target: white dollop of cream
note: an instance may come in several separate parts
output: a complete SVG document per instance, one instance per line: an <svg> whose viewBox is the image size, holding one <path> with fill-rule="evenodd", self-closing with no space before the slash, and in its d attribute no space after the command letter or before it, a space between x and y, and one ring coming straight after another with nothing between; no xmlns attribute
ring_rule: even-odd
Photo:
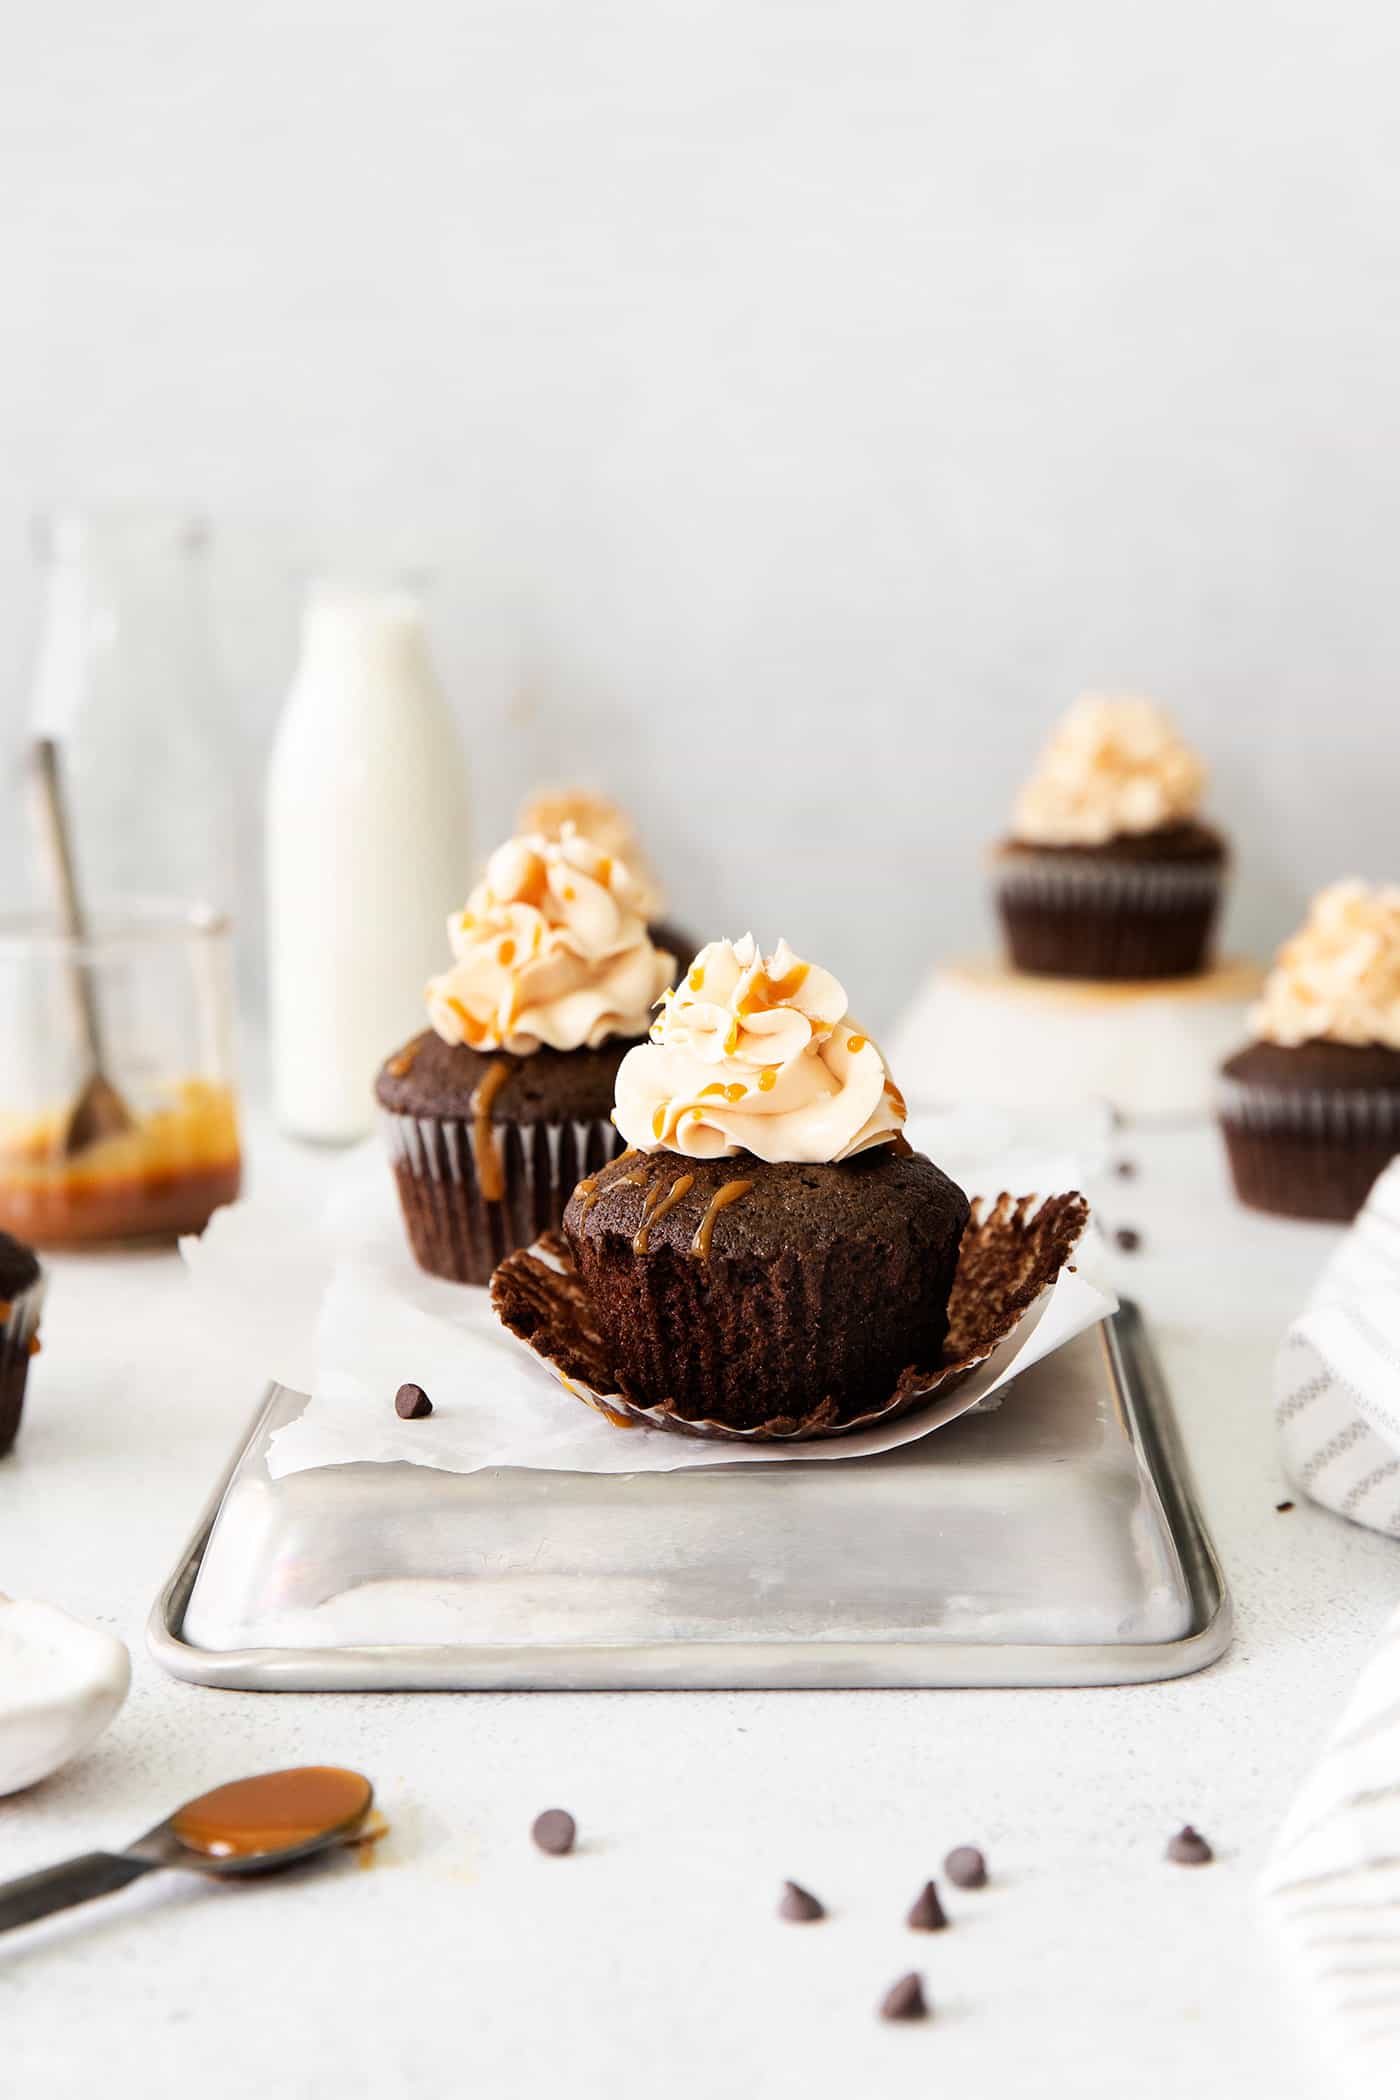
<svg viewBox="0 0 1400 2100"><path fill-rule="evenodd" d="M0 1797L39 1782L85 1751L105 1731L124 1701L130 1682L130 1658L123 1643L105 1630L90 1625L53 1606L0 1596Z"/></svg>
<svg viewBox="0 0 1400 2100"><path fill-rule="evenodd" d="M612 1037L646 1035L656 1002L671 980L674 959L657 949L648 937L643 898L625 864L567 825L558 841L537 834L512 838L493 853L464 910L448 919L449 939L456 959L452 967L429 983L427 998L430 1024L446 1042L525 1056L545 1045L561 1051L595 1046Z"/></svg>
<svg viewBox="0 0 1400 2100"><path fill-rule="evenodd" d="M1070 708L1043 751L1037 769L1017 799L1013 828L1015 838L1026 843L1058 846L1099 845L1119 836L1138 835L1195 819L1207 777L1202 761L1181 739L1166 713L1148 698L1083 695Z"/></svg>
<svg viewBox="0 0 1400 2100"><path fill-rule="evenodd" d="M1318 894L1301 929L1282 946L1249 1021L1255 1037L1289 1047L1313 1040L1400 1049L1400 886L1371 886L1357 879L1334 884Z"/></svg>
<svg viewBox="0 0 1400 2100"><path fill-rule="evenodd" d="M649 1041L626 1054L618 1073L614 1122L627 1142L644 1152L666 1149L695 1159L747 1153L766 1161L836 1162L894 1139L902 1130L906 1108L875 1043L851 1020L844 989L831 974L800 959L781 941L771 957L761 957L751 934L736 943L713 941L699 952L677 991L668 994Z"/></svg>

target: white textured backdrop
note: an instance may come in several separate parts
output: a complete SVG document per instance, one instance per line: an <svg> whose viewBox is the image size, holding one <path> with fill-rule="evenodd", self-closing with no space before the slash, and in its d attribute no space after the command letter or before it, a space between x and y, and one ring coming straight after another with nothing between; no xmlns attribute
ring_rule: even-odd
<svg viewBox="0 0 1400 2100"><path fill-rule="evenodd" d="M592 774L641 809L679 910L699 929L783 931L845 973L859 1010L885 1021L916 964L986 937L977 861L1050 714L1083 683L1136 684L1168 699L1213 760L1216 810L1240 842L1235 942L1271 944L1315 883L1345 869L1399 876L1400 502L1400 14L1387 5L1261 0L964 0L204 0L51 0L0 25L0 742L20 735L36 602L25 521L52 503L194 505L217 526L219 634L250 799L290 660L298 568L324 548L413 544L436 568L435 639L472 744L482 841L534 774ZM13 881L18 852L8 801L0 859Z"/></svg>

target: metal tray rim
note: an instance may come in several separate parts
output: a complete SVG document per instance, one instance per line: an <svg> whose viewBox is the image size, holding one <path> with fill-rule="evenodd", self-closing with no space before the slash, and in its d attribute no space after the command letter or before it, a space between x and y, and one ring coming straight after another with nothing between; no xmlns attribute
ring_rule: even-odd
<svg viewBox="0 0 1400 2100"><path fill-rule="evenodd" d="M1203 1518L1174 1411L1137 1305L1126 1299L1099 1331L1134 1444L1152 1481L1181 1559L1192 1609L1192 1630L1172 1641L1080 1644L914 1640L807 1641L799 1644L744 1640L674 1644L582 1642L531 1648L437 1645L350 1646L334 1649L201 1649L183 1639L184 1614L223 1500L245 1453L282 1388L269 1384L156 1601L147 1624L148 1650L166 1672L188 1683L214 1688L275 1691L887 1689L1092 1687L1164 1681L1198 1672L1220 1658L1231 1640L1233 1615L1222 1567Z"/></svg>

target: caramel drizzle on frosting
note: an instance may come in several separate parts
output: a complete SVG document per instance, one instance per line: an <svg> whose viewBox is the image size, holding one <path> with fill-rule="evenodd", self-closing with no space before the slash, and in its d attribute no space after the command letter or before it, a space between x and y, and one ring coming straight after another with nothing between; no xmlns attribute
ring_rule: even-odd
<svg viewBox="0 0 1400 2100"><path fill-rule="evenodd" d="M716 1219L719 1213L738 1201L752 1190L753 1181L745 1179L736 1179L722 1185L713 1195L694 1236L689 1250L692 1256L703 1261L708 1259Z"/></svg>
<svg viewBox="0 0 1400 2100"><path fill-rule="evenodd" d="M472 1146L478 1184L483 1200L490 1202L502 1201L505 1192L504 1173L499 1146L493 1129L491 1111L495 1098L511 1074L512 1066L508 1060L501 1058L493 1060L470 1096L470 1107L473 1119Z"/></svg>
<svg viewBox="0 0 1400 2100"><path fill-rule="evenodd" d="M649 1188L644 1204L642 1221L632 1243L632 1251L637 1257L645 1253L651 1227L669 1212L689 1191L694 1184L694 1174L683 1174L675 1179L668 1191L663 1196L660 1182Z"/></svg>

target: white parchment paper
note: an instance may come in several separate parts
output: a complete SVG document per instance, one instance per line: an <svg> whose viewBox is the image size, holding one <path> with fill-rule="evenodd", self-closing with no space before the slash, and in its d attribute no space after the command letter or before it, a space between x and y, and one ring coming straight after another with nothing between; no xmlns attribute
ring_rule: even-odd
<svg viewBox="0 0 1400 2100"><path fill-rule="evenodd" d="M462 1473L493 1466L624 1474L730 1464L822 1462L882 1452L916 1440L1003 1391L1013 1378L1113 1311L1116 1300L1077 1272L1065 1271L986 1364L928 1408L848 1437L788 1446L701 1441L636 1425L619 1428L570 1395L494 1318L487 1291L448 1283L419 1272L407 1248L389 1170L376 1144L346 1155L323 1216L308 1223L267 1200L250 1199L218 1212L202 1239L182 1242L182 1253L216 1346L241 1355L252 1374L310 1394L304 1413L275 1437L267 1460L272 1477L338 1464L408 1462ZM394 1414L394 1391L407 1379L419 1383L434 1401L432 1417L405 1423ZM1056 1179L980 1182L991 1195L1004 1186L1050 1190L1073 1185L1059 1160L1045 1163Z"/></svg>

